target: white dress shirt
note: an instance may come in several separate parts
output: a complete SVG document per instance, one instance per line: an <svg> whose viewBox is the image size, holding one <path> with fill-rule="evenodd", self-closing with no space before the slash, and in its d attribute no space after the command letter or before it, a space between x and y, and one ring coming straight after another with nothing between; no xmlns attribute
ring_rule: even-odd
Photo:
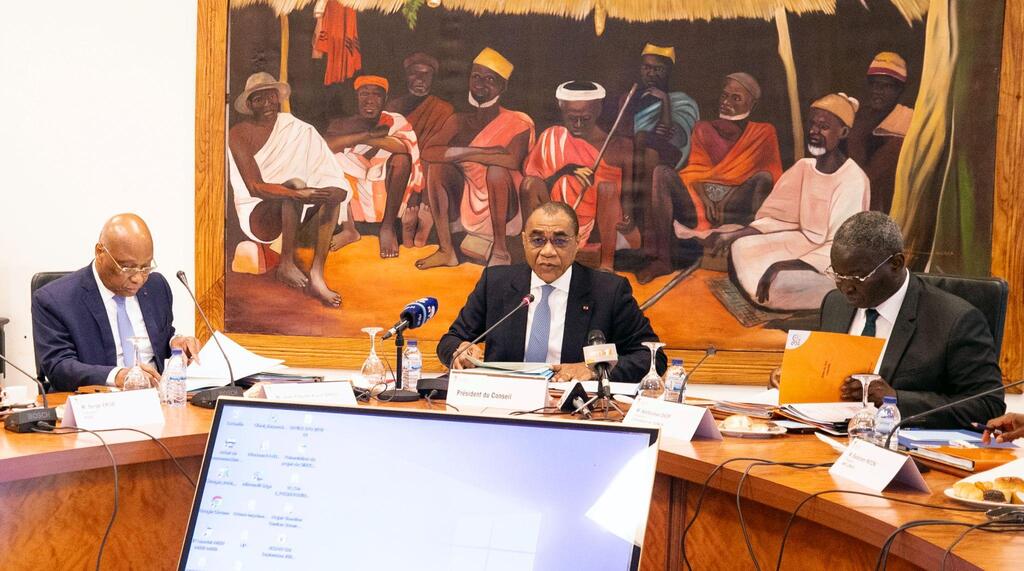
<svg viewBox="0 0 1024 571"><path fill-rule="evenodd" d="M891 333L905 298L909 285L909 271L905 269L905 275L902 285L894 294L874 308L879 314L876 320L876 332L875 337L885 339L882 351L883 359L879 359L873 373L878 374L886 351ZM853 319L848 333L852 335L861 335L866 321L866 308L858 308Z"/></svg>
<svg viewBox="0 0 1024 571"><path fill-rule="evenodd" d="M92 265L92 272L105 307L115 346L116 360L116 366L109 373L106 382L107 386L115 386L115 379L119 370L125 367L124 354L118 330L117 315L116 294L105 287L97 272L94 261ZM143 337L145 341L139 342L139 362L149 364L154 361L154 352L148 334L139 302L135 296L125 298L126 312L132 325L135 336Z"/></svg>
<svg viewBox="0 0 1024 571"><path fill-rule="evenodd" d="M551 321L549 330L548 349L545 362L549 364L556 364L561 363L561 350L569 290L572 272L572 266L570 266L565 273L550 284L546 284L537 274L531 271L531 282L530 291L535 297L535 301L529 305L524 346L524 354L529 340L536 309L542 298L542 286L550 285L555 288L549 295L548 300Z"/></svg>

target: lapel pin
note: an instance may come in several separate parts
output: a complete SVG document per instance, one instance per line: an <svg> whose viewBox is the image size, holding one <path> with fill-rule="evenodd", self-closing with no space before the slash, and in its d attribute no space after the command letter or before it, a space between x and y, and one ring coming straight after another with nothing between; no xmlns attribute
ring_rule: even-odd
<svg viewBox="0 0 1024 571"><path fill-rule="evenodd" d="M583 304L582 309L582 311L589 311L590 309L590 305L588 304Z"/></svg>

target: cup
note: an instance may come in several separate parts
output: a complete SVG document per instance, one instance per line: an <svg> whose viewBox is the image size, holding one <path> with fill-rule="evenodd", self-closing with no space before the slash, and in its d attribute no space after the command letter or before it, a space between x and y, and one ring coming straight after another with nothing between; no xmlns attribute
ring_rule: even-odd
<svg viewBox="0 0 1024 571"><path fill-rule="evenodd" d="M25 385L10 385L0 389L0 402L8 406L26 405L34 403L36 391L34 387L30 387Z"/></svg>

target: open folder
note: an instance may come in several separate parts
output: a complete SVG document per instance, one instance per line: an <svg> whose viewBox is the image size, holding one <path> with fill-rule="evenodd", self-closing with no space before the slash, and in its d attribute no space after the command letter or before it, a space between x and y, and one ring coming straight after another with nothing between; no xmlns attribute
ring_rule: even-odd
<svg viewBox="0 0 1024 571"><path fill-rule="evenodd" d="M791 330L788 334L781 371L779 403L783 405L791 403L819 403L836 402L840 400L840 387L845 379L853 374L874 373L884 346L885 339L836 333Z"/></svg>

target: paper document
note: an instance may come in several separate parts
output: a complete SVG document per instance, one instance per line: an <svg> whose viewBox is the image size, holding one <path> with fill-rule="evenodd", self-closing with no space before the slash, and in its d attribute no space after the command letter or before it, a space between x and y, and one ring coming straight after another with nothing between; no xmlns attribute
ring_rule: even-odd
<svg viewBox="0 0 1024 571"><path fill-rule="evenodd" d="M496 370L507 371L528 374L534 374L543 375L550 371L550 366L545 363L513 362L490 362L482 361L470 355L468 359L475 367Z"/></svg>
<svg viewBox="0 0 1024 571"><path fill-rule="evenodd" d="M841 402L837 403L807 403L786 405L786 410L804 419L818 423L842 423L847 421L863 408L861 402Z"/></svg>
<svg viewBox="0 0 1024 571"><path fill-rule="evenodd" d="M229 368L216 344L211 338L200 351L198 362L194 362L188 366L188 389L193 390L204 387L223 386L229 383ZM218 331L215 333L230 361L232 370L236 381L250 375L282 368L283 360L266 358L255 354L242 347L225 335Z"/></svg>
<svg viewBox="0 0 1024 571"><path fill-rule="evenodd" d="M880 358L885 339L834 333L791 330L788 335L782 363L779 398L779 404L800 403L820 403L840 401L840 387L846 378L854 374L873 373Z"/></svg>

